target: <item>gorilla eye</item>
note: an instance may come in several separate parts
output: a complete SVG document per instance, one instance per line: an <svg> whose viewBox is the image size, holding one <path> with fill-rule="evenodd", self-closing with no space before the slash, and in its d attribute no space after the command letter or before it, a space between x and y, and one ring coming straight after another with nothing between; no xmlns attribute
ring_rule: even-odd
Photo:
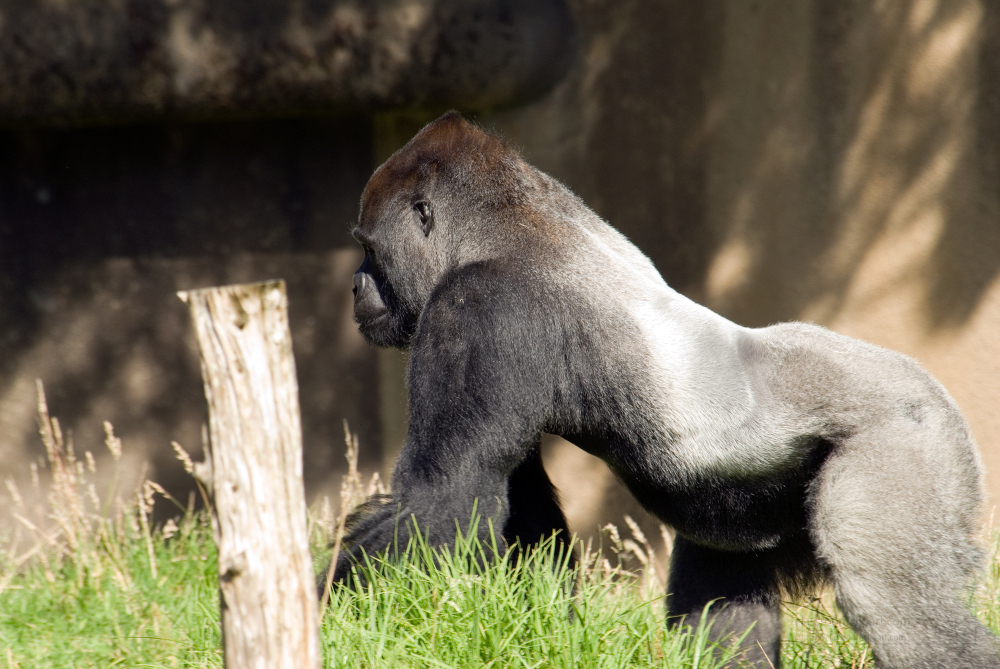
<svg viewBox="0 0 1000 669"><path fill-rule="evenodd" d="M433 218L430 203L426 201L418 201L413 206L419 218L420 225L425 235L428 235L433 225Z"/></svg>
<svg viewBox="0 0 1000 669"><path fill-rule="evenodd" d="M375 254L369 244L355 236L355 239L359 244L367 257L372 259L374 261Z"/></svg>

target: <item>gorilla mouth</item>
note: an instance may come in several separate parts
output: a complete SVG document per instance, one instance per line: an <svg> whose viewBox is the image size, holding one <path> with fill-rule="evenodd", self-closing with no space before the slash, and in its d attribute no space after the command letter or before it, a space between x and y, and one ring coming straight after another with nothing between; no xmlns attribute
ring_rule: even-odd
<svg viewBox="0 0 1000 669"><path fill-rule="evenodd" d="M375 325L389 316L389 312L388 309L383 309L376 313L360 314L355 314L355 321L362 326L370 327Z"/></svg>
<svg viewBox="0 0 1000 669"><path fill-rule="evenodd" d="M372 300L356 301L353 312L354 319L358 324L367 323L372 323L389 315L390 309L380 300Z"/></svg>

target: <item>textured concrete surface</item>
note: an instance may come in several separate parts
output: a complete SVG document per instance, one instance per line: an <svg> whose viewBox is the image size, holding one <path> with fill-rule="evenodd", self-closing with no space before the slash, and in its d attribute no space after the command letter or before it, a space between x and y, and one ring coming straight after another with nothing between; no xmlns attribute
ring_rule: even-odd
<svg viewBox="0 0 1000 669"><path fill-rule="evenodd" d="M517 0L259 0L212 2L208 0L72 0L68 1L0 0L0 123L34 122L103 123L169 118L216 118L373 110L390 107L446 107L481 108L518 103L539 95L561 77L572 58L573 31L565 5L560 1Z"/></svg>

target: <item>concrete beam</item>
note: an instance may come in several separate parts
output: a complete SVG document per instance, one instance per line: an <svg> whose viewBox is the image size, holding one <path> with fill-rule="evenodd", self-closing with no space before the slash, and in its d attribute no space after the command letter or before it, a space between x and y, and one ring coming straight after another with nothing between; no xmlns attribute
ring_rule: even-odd
<svg viewBox="0 0 1000 669"><path fill-rule="evenodd" d="M556 82L568 68L574 52L574 30L563 0L0 0L0 125L117 123L167 118L200 119L368 111L379 109L453 107L483 109L515 104L538 96Z"/></svg>

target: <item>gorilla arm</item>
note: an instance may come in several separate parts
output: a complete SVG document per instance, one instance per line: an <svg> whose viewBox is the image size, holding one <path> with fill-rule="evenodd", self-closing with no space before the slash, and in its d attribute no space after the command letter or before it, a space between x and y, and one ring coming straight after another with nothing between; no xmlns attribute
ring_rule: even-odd
<svg viewBox="0 0 1000 669"><path fill-rule="evenodd" d="M531 543L557 529L565 540L568 531L554 491L544 471L537 448L552 405L551 389L546 392L546 373L539 373L539 360L551 359L538 344L538 327L526 330L525 308L532 310L521 298L531 299L525 288L498 292L495 277L482 277L482 267L471 266L451 277L432 297L424 311L414 339L409 372L411 420L407 439L395 467L392 480L393 496L369 501L352 516L346 550L338 562L335 579L342 580L363 552L373 555L394 545L401 550L408 544L412 519L433 546L453 545L458 527L469 528L474 503L480 520L476 531L488 552L490 525L501 543Z"/></svg>

